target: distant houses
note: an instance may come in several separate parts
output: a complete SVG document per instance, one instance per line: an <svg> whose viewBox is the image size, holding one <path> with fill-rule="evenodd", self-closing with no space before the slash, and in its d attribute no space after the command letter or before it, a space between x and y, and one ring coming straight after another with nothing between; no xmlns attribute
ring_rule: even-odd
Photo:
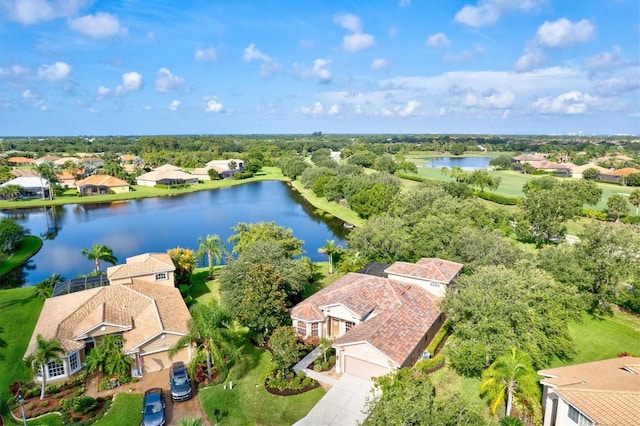
<svg viewBox="0 0 640 426"><path fill-rule="evenodd" d="M8 181L0 185L2 187L13 185L21 187L19 198L26 199L49 198L51 189L49 181L39 176L23 176Z"/></svg>
<svg viewBox="0 0 640 426"><path fill-rule="evenodd" d="M80 195L82 196L101 195L112 193L122 193L130 191L130 186L126 181L107 175L97 174L76 182L76 186Z"/></svg>
<svg viewBox="0 0 640 426"><path fill-rule="evenodd" d="M137 185L153 187L160 185L165 185L169 186L174 185L191 184L195 184L199 182L198 178L184 171L179 167L167 164L153 170L153 171L140 175L136 179Z"/></svg>

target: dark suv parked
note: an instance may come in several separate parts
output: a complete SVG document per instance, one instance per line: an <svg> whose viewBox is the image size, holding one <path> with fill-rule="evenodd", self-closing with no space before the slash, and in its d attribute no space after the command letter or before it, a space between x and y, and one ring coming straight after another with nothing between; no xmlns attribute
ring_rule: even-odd
<svg viewBox="0 0 640 426"><path fill-rule="evenodd" d="M171 397L173 401L184 401L190 399L192 396L191 382L187 373L186 368L183 362L176 362L172 364L170 371L170 377Z"/></svg>

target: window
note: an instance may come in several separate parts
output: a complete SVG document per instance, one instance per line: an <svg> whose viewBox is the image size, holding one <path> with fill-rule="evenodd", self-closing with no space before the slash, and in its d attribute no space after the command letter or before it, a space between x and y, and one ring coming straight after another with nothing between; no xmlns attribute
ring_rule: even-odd
<svg viewBox="0 0 640 426"><path fill-rule="evenodd" d="M593 424L589 419L577 410L577 409L570 405L569 408L568 413L568 417L575 422L575 424L579 425L580 426L592 426Z"/></svg>
<svg viewBox="0 0 640 426"><path fill-rule="evenodd" d="M49 378L53 378L65 375L65 371L63 363L57 363L56 361L52 360L47 363L47 367L48 373Z"/></svg>
<svg viewBox="0 0 640 426"><path fill-rule="evenodd" d="M162 280L166 280L168 279L168 275L167 272L161 272L155 274L155 280L158 281Z"/></svg>
<svg viewBox="0 0 640 426"><path fill-rule="evenodd" d="M302 322L303 321L298 321L297 324L297 333L302 336L306 336L307 335L306 328L306 323Z"/></svg>
<svg viewBox="0 0 640 426"><path fill-rule="evenodd" d="M78 352L76 352L71 355L70 354L69 361L70 371L73 372L77 371L79 368L79 359Z"/></svg>
<svg viewBox="0 0 640 426"><path fill-rule="evenodd" d="M311 336L313 336L317 337L318 335L318 323L312 323L311 326Z"/></svg>
<svg viewBox="0 0 640 426"><path fill-rule="evenodd" d="M353 322L346 321L345 324L345 332L348 332L354 325L355 327L355 323Z"/></svg>

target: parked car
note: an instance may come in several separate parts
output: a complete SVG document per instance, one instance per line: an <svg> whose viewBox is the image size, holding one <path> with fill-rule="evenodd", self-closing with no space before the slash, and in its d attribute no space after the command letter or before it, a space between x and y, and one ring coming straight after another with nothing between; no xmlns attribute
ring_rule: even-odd
<svg viewBox="0 0 640 426"><path fill-rule="evenodd" d="M173 401L185 401L193 397L192 390L191 381L187 373L186 367L183 362L174 362L170 369L170 381L171 397Z"/></svg>
<svg viewBox="0 0 640 426"><path fill-rule="evenodd" d="M162 426L166 424L165 411L165 404L163 390L160 388L151 388L144 392L143 406L142 415L143 413L142 426Z"/></svg>

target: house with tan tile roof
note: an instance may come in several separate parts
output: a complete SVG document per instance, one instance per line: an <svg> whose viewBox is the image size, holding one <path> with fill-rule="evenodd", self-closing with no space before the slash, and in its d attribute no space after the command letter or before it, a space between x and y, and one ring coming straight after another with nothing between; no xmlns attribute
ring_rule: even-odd
<svg viewBox="0 0 640 426"><path fill-rule="evenodd" d="M76 186L80 195L83 196L100 195L112 193L122 193L130 191L130 186L126 181L109 175L97 174L88 177L77 182L76 181Z"/></svg>
<svg viewBox="0 0 640 426"><path fill-rule="evenodd" d="M198 177L192 175L181 170L182 169L176 170L170 169L175 166L166 165L149 172L143 174L137 177L136 181L138 185L148 186L153 187L158 185L195 184L199 182Z"/></svg>
<svg viewBox="0 0 640 426"><path fill-rule="evenodd" d="M421 358L427 346L444 323L444 316L438 306L446 288L459 273L464 265L439 259L425 259L415 263L397 262L384 270L386 276L382 277L360 273L350 273L293 307L290 313L294 328L299 335L331 339L336 350L336 373L348 373L367 378L382 376L397 369L412 365Z"/></svg>
<svg viewBox="0 0 640 426"><path fill-rule="evenodd" d="M635 426L639 424L640 416L640 357L622 357L537 371L543 378L540 382L543 386L542 404L544 412L544 426L578 425L583 426L605 425L616 426Z"/></svg>
<svg viewBox="0 0 640 426"><path fill-rule="evenodd" d="M57 339L65 350L61 364L51 360L46 367L47 381L64 379L76 373L82 369L88 352L107 334L120 334L123 338L123 351L132 358L132 376L139 376L169 367L173 361L189 362L192 357L192 348L187 346L171 359L167 352L180 338L188 333L187 323L191 317L178 289L174 287L173 274L175 267L168 255L163 253L149 253L128 258L125 264L112 267L107 270L109 285L61 295L49 298L45 302L25 354L25 359L37 349L37 335L42 335L46 340Z"/></svg>

